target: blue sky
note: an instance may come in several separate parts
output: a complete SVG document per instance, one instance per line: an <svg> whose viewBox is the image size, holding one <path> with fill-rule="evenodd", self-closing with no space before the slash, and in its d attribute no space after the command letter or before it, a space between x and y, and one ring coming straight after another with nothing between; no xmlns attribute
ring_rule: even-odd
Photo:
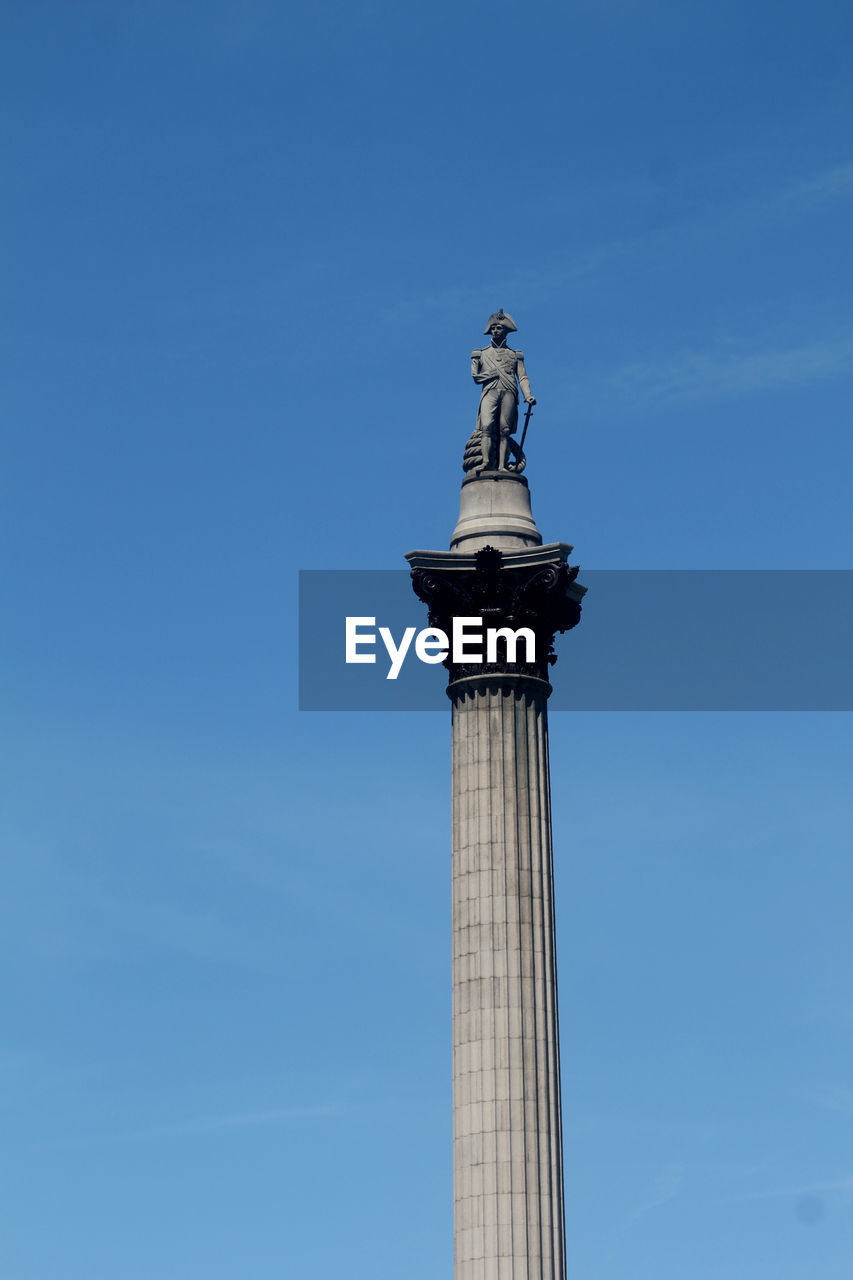
<svg viewBox="0 0 853 1280"><path fill-rule="evenodd" d="M528 443L535 515L547 539L568 539L587 568L837 568L851 565L851 17L841 2L432 4L34 3L1 10L4 312L3 625L3 989L0 1273L9 1280L430 1278L451 1273L449 1134L449 724L438 675L435 715L299 715L293 662L298 568L396 568L409 548L446 545L457 511L460 454L476 409L467 356L495 307L514 314L538 403ZM842 715L556 714L552 726L570 1263L575 1275L618 1280L847 1280L851 1241L850 721ZM555 676L572 679L569 635Z"/></svg>

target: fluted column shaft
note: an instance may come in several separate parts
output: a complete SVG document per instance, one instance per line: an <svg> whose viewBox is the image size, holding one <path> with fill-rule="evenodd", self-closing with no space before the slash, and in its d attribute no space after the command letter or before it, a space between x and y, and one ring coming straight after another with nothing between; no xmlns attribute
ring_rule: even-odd
<svg viewBox="0 0 853 1280"><path fill-rule="evenodd" d="M448 689L453 705L453 1066L455 1280L565 1280L565 1254L559 1052L547 718L548 682L525 675L493 675L457 680Z"/></svg>

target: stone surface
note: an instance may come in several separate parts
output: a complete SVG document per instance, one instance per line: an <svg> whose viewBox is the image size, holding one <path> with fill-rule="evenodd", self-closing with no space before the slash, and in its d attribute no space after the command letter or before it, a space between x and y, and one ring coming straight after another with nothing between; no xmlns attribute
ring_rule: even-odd
<svg viewBox="0 0 853 1280"><path fill-rule="evenodd" d="M451 550L474 551L487 544L502 550L513 550L542 544L542 538L532 515L529 488L525 479L504 471L491 471L469 476L463 481L460 498L460 514L450 542Z"/></svg>
<svg viewBox="0 0 853 1280"><path fill-rule="evenodd" d="M429 625L451 634L453 617L481 617L485 627L533 630L535 638L535 660L509 663L501 659L495 663L455 666L449 657L445 664L451 682L465 675L487 674L534 675L547 683L550 666L557 660L553 648L554 634L572 629L579 621L585 588L576 583L578 569L567 564L571 545L557 543L515 552L503 552L493 547L484 547L472 554L417 551L406 554L411 567L413 590L429 607Z"/></svg>
<svg viewBox="0 0 853 1280"><path fill-rule="evenodd" d="M453 1064L454 1127L455 1280L565 1280L565 1256L559 1052L546 700L551 687L531 677L467 677L450 685L453 708Z"/></svg>
<svg viewBox="0 0 853 1280"><path fill-rule="evenodd" d="M559 1057L547 721L554 633L570 629L579 621L584 588L575 583L577 569L568 566L569 544L552 544L505 552L490 546L468 555L457 551L408 553L416 595L429 604L429 624L450 631L453 616L479 616L494 626L529 627L537 638L534 662L456 665L447 660L452 711L453 883L453 1072L455 1280L565 1280L565 1255Z"/></svg>
<svg viewBox="0 0 853 1280"><path fill-rule="evenodd" d="M498 354L507 400L487 422L483 406L466 453L466 476L450 551L417 551L407 554L415 594L429 606L429 626L451 634L454 617L481 618L485 626L533 632L536 653L510 663L507 646L496 646L484 664L451 653L445 662L452 713L453 1136L455 1280L566 1280L559 1046L547 718L554 636L578 624L585 589L575 581L578 570L568 564L570 544L544 544L532 516L521 451L506 446L493 470L495 441L509 439L514 395L517 421L516 353ZM500 348L515 322L501 311L489 320L494 347ZM486 386L490 363L474 352L471 373ZM514 471L504 464L509 453L516 459Z"/></svg>

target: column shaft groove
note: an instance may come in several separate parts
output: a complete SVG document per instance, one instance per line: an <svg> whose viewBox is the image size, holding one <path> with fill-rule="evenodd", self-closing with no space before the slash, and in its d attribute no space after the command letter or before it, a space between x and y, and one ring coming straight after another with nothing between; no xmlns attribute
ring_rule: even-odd
<svg viewBox="0 0 853 1280"><path fill-rule="evenodd" d="M565 1257L559 1059L546 697L550 689L540 680L496 678L453 686L453 1029L455 1280L565 1280Z"/></svg>

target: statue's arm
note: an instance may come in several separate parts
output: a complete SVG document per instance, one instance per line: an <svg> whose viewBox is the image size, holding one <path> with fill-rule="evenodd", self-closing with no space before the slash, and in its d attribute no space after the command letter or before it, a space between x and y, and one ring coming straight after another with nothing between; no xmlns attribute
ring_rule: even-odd
<svg viewBox="0 0 853 1280"><path fill-rule="evenodd" d="M480 367L480 351L476 350L472 352L471 361L471 371L472 377L476 384L481 385L494 380L497 376L496 370L483 372Z"/></svg>
<svg viewBox="0 0 853 1280"><path fill-rule="evenodd" d="M524 362L524 358L523 353L519 352L516 369L518 381L524 398L526 402L535 404L535 398L532 393Z"/></svg>

